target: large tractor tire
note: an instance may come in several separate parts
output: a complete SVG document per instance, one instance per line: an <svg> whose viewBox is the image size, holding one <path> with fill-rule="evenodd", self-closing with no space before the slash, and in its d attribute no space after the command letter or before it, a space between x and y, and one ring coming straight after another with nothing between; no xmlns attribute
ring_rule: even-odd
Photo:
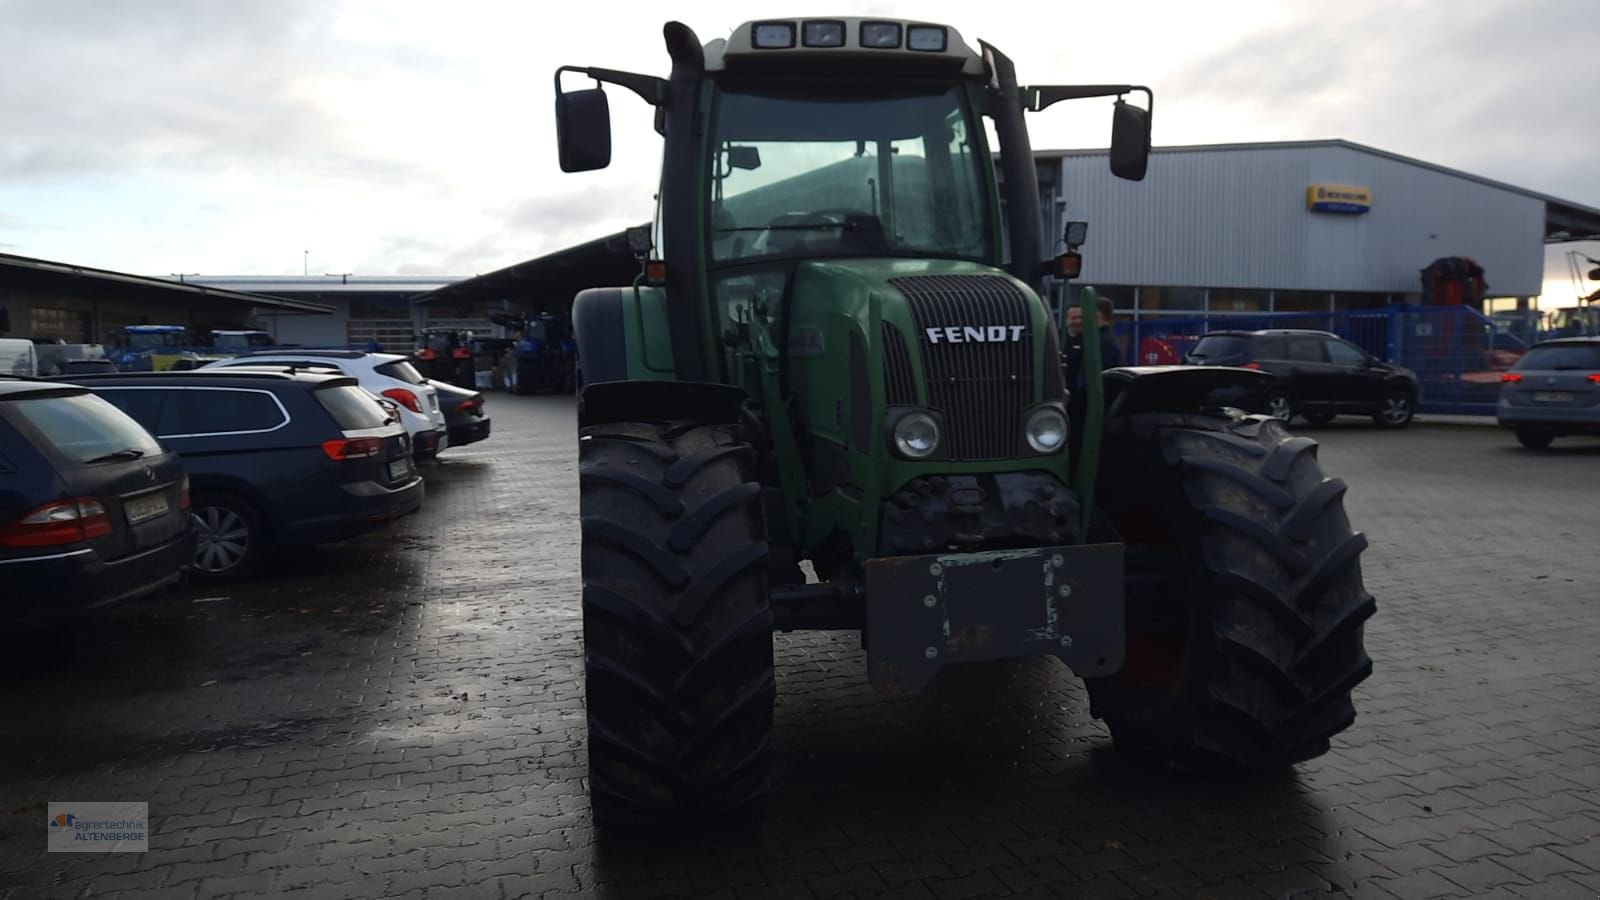
<svg viewBox="0 0 1600 900"><path fill-rule="evenodd" d="M753 453L731 427L693 424L629 423L585 428L580 439L583 605L591 806L598 826L649 830L729 817L755 809L768 791L775 688L771 613L767 579L768 550Z"/></svg>
<svg viewBox="0 0 1600 900"><path fill-rule="evenodd" d="M1291 436L1281 421L1264 416L1153 414L1133 417L1121 434L1108 437L1098 500L1127 545L1127 655L1118 674L1088 681L1093 715L1106 721L1117 748L1165 770L1204 776L1259 774L1322 755L1355 717L1351 692L1372 670L1363 642L1364 623L1376 609L1363 584L1359 561L1367 540L1351 528L1342 504L1345 482L1324 477L1312 439Z"/></svg>

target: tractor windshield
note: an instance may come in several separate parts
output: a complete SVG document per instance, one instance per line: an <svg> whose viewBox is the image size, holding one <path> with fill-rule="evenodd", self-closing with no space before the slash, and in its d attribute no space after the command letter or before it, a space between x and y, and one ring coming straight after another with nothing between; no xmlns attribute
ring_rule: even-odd
<svg viewBox="0 0 1600 900"><path fill-rule="evenodd" d="M129 347L138 350L158 350L163 348L182 347L187 345L186 336L181 332L163 332L136 332L128 334L127 341Z"/></svg>
<svg viewBox="0 0 1600 900"><path fill-rule="evenodd" d="M765 92L753 89L721 89L716 102L711 165L710 237L712 262L726 264L777 258L841 256L905 256L994 260L994 250L981 137L960 87L943 87L890 94Z"/></svg>

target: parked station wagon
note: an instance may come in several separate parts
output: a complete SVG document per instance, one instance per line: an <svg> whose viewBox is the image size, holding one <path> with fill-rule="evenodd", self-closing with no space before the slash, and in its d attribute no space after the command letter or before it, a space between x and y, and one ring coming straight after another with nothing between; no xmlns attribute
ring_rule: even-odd
<svg viewBox="0 0 1600 900"><path fill-rule="evenodd" d="M275 551L344 539L381 526L420 508L425 488L413 463L410 437L398 420L349 376L278 369L199 370L183 372L127 373L73 379L125 411L180 455L192 481L194 517L199 528L193 570L196 581L234 581L254 575Z"/></svg>

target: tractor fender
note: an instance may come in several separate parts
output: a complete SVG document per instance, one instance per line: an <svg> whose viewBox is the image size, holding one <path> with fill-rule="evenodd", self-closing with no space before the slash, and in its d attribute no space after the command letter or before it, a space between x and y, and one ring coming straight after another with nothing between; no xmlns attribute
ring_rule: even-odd
<svg viewBox="0 0 1600 900"><path fill-rule="evenodd" d="M702 424L739 424L742 419L742 411L748 396L742 388L718 383L644 380L587 383L579 393L579 427L633 421L652 422L686 420Z"/></svg>
<svg viewBox="0 0 1600 900"><path fill-rule="evenodd" d="M626 320L621 288L592 288L577 293L572 306L571 321L583 367L583 376L586 384L628 380Z"/></svg>
<svg viewBox="0 0 1600 900"><path fill-rule="evenodd" d="M652 286L588 288L577 294L572 305L571 321L584 384L634 380L672 381L677 378L666 322L666 295L661 289Z"/></svg>
<svg viewBox="0 0 1600 900"><path fill-rule="evenodd" d="M1269 374L1255 370L1228 366L1167 365L1122 367L1106 370L1103 374L1105 389L1106 416L1108 420L1140 413L1161 412L1195 412L1222 407L1234 407L1250 412L1262 412L1266 391L1278 380Z"/></svg>

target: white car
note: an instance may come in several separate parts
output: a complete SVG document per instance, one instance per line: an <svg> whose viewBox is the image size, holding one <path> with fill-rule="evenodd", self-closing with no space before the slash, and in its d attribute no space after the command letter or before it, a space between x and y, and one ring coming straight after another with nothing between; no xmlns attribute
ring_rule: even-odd
<svg viewBox="0 0 1600 900"><path fill-rule="evenodd" d="M448 430L445 416L440 407L437 392L404 355L356 351L283 349L248 353L237 357L208 363L200 368L255 366L293 366L334 368L357 379L360 386L376 396L392 401L412 439L415 457L424 458L434 456L448 446Z"/></svg>

